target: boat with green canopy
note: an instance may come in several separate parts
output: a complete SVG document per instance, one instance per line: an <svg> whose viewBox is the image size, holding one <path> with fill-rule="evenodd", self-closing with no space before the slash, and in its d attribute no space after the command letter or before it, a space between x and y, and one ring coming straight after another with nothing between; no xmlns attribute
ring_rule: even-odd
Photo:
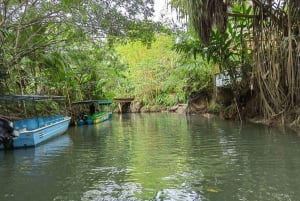
<svg viewBox="0 0 300 201"><path fill-rule="evenodd" d="M74 122L76 126L88 125L97 124L111 119L112 117L112 110L111 108L112 100L84 100L86 101L82 101L74 102L73 101L72 106L76 106L76 108L74 111ZM77 107L78 108L80 109L78 111Z"/></svg>

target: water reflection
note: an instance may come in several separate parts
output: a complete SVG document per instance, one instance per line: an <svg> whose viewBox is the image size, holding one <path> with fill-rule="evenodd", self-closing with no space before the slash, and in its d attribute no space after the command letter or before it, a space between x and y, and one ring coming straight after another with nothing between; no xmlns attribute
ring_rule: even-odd
<svg viewBox="0 0 300 201"><path fill-rule="evenodd" d="M71 140L68 135L62 135L48 141L34 148L19 149L13 150L4 151L0 152L0 176L1 180L0 181L1 191L0 200L36 200L32 197L36 196L41 198L48 185L51 186L51 182L54 186L55 179L47 177L47 167L55 162L56 157L61 156L71 144Z"/></svg>
<svg viewBox="0 0 300 201"><path fill-rule="evenodd" d="M215 118L208 119L195 115L189 116L174 114L129 114L120 116L114 115L113 120L94 126L73 127L68 130L68 140L55 148L43 148L39 151L33 150L22 156L23 153L2 153L0 167L1 183L3 195L0 200L79 200L83 201L98 200L151 200L155 201L162 200L180 201L185 200L206 201L243 200L251 201L262 200L287 200L296 201L300 195L300 177L298 173L300 166L300 138L292 132L254 124L225 121ZM32 190L31 186L40 187Z"/></svg>
<svg viewBox="0 0 300 201"><path fill-rule="evenodd" d="M296 194L299 196L299 191L296 186L299 180L298 174L295 174L296 169L300 167L299 154L299 138L294 134L273 128L248 123L248 124L239 125L235 122L224 122L214 118L213 122L197 124L192 123L190 129L190 133L198 134L197 130L201 130L203 134L199 135L199 140L194 140L199 148L198 155L202 154L201 161L196 164L194 163L192 169L198 168L202 170L204 176L202 179L202 185L206 187L205 197L211 200L298 200ZM201 129L197 128L201 125Z"/></svg>
<svg viewBox="0 0 300 201"><path fill-rule="evenodd" d="M114 167L105 167L103 168L98 168L93 170L95 174L100 173L107 173L107 177L109 177L105 180L100 180L92 186L92 190L86 191L83 196L81 200L135 200L134 195L143 193L142 192L142 185L134 182L125 182L119 183L117 177L121 174L127 174L131 172L131 170L123 169L118 169Z"/></svg>
<svg viewBox="0 0 300 201"><path fill-rule="evenodd" d="M54 157L62 153L66 147L70 146L71 142L70 136L66 135L62 135L51 140L46 143L43 143L36 147L24 148L13 150L1 151L0 154L0 160L5 160L7 166L8 165L14 166L16 164L15 163L19 166L30 164L30 166L38 166L46 163L46 162L51 160L50 156ZM2 168L4 168L3 165Z"/></svg>

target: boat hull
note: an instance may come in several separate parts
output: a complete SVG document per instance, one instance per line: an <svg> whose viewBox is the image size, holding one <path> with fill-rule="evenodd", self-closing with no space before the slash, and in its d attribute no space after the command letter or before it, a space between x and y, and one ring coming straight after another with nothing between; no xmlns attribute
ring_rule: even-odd
<svg viewBox="0 0 300 201"><path fill-rule="evenodd" d="M88 125L98 124L105 121L110 120L112 117L112 113L110 112L101 112L103 113L99 113L92 116L87 116L89 117L85 120L81 119L77 120L77 126Z"/></svg>
<svg viewBox="0 0 300 201"><path fill-rule="evenodd" d="M66 132L69 126L71 118L69 117L65 117L59 116L61 117L56 117L51 119L51 121L48 117L48 119L44 118L42 124L40 123L40 125L35 127L33 126L32 122L36 121L35 122L41 121L40 118L35 118L28 120L26 125L24 122L22 122L26 128L21 128L17 127L14 128L18 134L17 135L16 137L12 138L12 147L9 147L14 149L19 148L33 147L50 139L62 134ZM5 149L4 145L0 143L0 149ZM17 126L18 121L17 123L16 121L16 126ZM31 120L31 123L27 123L30 122Z"/></svg>

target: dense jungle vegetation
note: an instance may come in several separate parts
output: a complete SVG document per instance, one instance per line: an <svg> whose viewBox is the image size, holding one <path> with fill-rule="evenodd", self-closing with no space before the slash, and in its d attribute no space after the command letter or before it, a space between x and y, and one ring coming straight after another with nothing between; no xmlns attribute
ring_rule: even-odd
<svg viewBox="0 0 300 201"><path fill-rule="evenodd" d="M120 97L131 97L147 106L155 105L170 106L180 103L193 103L204 97L211 105L204 111L219 112L226 118L247 118L260 117L268 122L278 121L283 124L299 125L300 121L299 93L300 79L299 73L300 57L300 0L168 0L169 7L177 11L179 26L167 18L161 18L161 22L152 21L153 9L153 0L110 0L57 0L53 1L39 0L1 0L0 8L0 94L43 94L66 95L69 106L72 101L88 99L110 99ZM230 80L228 86L215 90L215 73L226 73Z"/></svg>

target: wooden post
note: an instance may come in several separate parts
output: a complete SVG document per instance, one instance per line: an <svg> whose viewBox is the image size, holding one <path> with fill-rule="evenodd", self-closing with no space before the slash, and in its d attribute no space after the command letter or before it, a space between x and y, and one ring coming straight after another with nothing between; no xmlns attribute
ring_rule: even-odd
<svg viewBox="0 0 300 201"><path fill-rule="evenodd" d="M121 102L118 103L119 111L121 113L122 113L122 109Z"/></svg>

